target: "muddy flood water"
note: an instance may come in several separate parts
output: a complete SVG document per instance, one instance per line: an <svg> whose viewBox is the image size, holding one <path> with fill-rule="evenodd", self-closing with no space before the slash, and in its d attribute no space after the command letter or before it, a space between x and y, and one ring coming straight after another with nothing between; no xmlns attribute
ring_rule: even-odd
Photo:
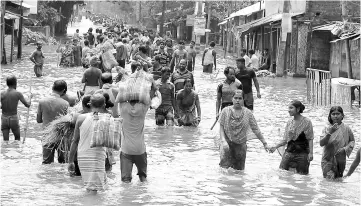
<svg viewBox="0 0 361 206"><path fill-rule="evenodd" d="M34 96L30 112L28 136L24 145L14 141L14 137L10 135L10 142L4 142L1 137L1 205L360 205L360 166L352 176L342 181L330 181L323 179L320 165L322 149L319 145L319 137L326 122L329 108L318 108L307 105L304 115L312 120L315 134L314 151L314 159L311 163L309 175L304 176L277 169L282 158L277 153L269 154L264 151L261 143L257 140L248 141L248 150L245 170L241 172L230 169L226 170L219 168L218 132L219 124L211 132L210 128L215 119L216 87L225 78L221 70L217 77L203 74L201 67L197 65L195 73L196 90L199 94L202 111L202 120L198 128L166 127L155 126L154 109L148 112L145 124L145 139L148 156L148 182L142 184L136 176L136 168L133 169L133 180L131 184L121 183L120 172L119 152L116 153L116 164L108 175L109 189L94 196L87 193L83 187L81 177L70 177L67 171L67 165L56 163L49 165L42 165L42 152L40 134L41 127L36 122L36 112L39 100L51 92L51 87L54 80L63 79L67 82L69 92L73 94L82 87L80 82L83 68L62 68L56 66L57 56L54 49L44 49L45 60L45 77L32 79L32 92ZM262 99L255 99L254 115L269 145L274 145L278 142L288 119L287 105L294 98L306 103L306 86L304 78L259 78ZM1 88L5 88L5 79L8 74L15 74L18 78L18 90L29 96L30 76L33 75L32 62L25 58L12 66L2 67ZM360 109L346 110L344 122L349 125L355 134L356 146L347 162L346 172L355 157L355 153L360 146ZM24 130L27 111L21 102L19 108L22 135ZM224 68L225 61L219 60L219 67ZM200 63L200 55L198 55L196 65Z"/></svg>

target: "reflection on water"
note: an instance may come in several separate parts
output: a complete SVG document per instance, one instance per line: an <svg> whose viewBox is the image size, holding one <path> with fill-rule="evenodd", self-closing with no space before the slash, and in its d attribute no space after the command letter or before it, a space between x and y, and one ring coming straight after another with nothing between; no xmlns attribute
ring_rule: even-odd
<svg viewBox="0 0 361 206"><path fill-rule="evenodd" d="M200 204L215 205L223 205L227 204L242 205L355 205L360 202L360 168L356 170L353 176L341 182L323 180L320 166L321 151L318 138L327 119L328 109L307 106L304 115L312 120L315 132L314 157L310 167L310 175L303 176L278 169L281 158L277 153L267 154L258 140L249 141L245 172L219 169L219 154L217 144L219 126L217 125L211 132L210 128L215 119L216 85L224 79L221 71L216 79L202 73L199 65L195 71L196 87L200 97L203 117L198 128L156 127L154 119L154 111L150 111L147 116L145 129L148 158L148 183L141 183L136 176L136 168L133 172L133 182L129 184L121 183L118 152L116 156L117 163L109 174L109 190L95 196L87 194L82 187L81 177L70 177L67 172L67 165L56 164L41 166L41 143L39 135L40 125L35 122L37 102L48 93L54 80L59 78L66 80L72 93L82 88L80 82L83 68L56 68L56 54L46 52L47 60L45 67L46 77L33 79L33 104L31 108L28 137L24 145L13 141L1 143L1 198L3 205L145 205L196 205ZM287 105L291 99L298 99L306 103L305 79L281 78L270 79L261 77L260 82L262 99L255 99L255 115L262 132L270 145L275 144L280 138L278 129L282 132L288 119ZM2 86L5 86L4 79L6 75L12 73L18 76L18 89L28 95L29 75L33 75L30 60L24 60L11 69L3 69ZM349 125L354 132L357 141L355 149L347 163L347 170L355 156L355 151L359 148L360 132L360 112L356 110L347 111L344 122ZM26 108L20 104L19 111L22 116L21 125L25 125ZM199 55L196 62L200 62Z"/></svg>

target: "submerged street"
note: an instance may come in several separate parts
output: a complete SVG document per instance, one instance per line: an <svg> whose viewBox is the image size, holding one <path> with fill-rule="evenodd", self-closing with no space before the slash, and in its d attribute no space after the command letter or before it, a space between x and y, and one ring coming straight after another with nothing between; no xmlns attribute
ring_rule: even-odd
<svg viewBox="0 0 361 206"><path fill-rule="evenodd" d="M196 90L199 94L202 111L202 120L198 128L166 127L155 126L154 109L148 112L145 124L145 139L148 156L148 182L142 184L136 176L136 168L133 172L133 182L129 184L121 182L120 173L119 152L116 152L116 164L108 175L109 189L105 192L100 192L95 196L86 193L83 187L81 177L70 177L65 164L42 165L41 128L36 122L36 113L39 99L50 93L54 80L61 79L67 81L69 93L75 95L76 91L82 88L81 80L83 67L68 68L56 67L58 58L54 48L44 47L45 64L44 68L45 76L40 78L34 77L33 65L28 59L29 53L23 54L23 60L12 66L2 67L1 87L6 88L5 77L13 73L18 79L18 89L28 97L30 81L32 76L32 89L33 97L29 120L29 128L25 144L13 141L14 137L10 135L10 142L4 142L1 137L1 196L2 205L144 205L197 205L201 204L216 205L234 204L240 205L357 205L360 201L360 166L352 176L342 181L328 181L323 178L320 164L322 149L319 145L319 137L326 122L329 108L319 108L308 106L306 99L306 84L304 78L259 78L262 99L255 98L254 115L267 142L271 146L277 143L280 139L289 116L287 110L288 103L295 98L306 104L304 115L312 120L315 135L314 148L314 159L311 163L309 175L304 176L277 169L282 157L277 153L267 154L258 140L249 141L245 171L225 170L219 167L219 152L218 148L219 124L211 132L210 128L215 120L216 87L224 79L223 70L226 62L236 65L233 61L219 60L218 68L222 68L217 77L204 74L200 65L201 55L197 55L196 61L195 78ZM355 135L356 145L349 159L347 159L346 172L350 166L360 145L360 112L358 108L345 112L344 123L350 126ZM20 102L19 107L21 131L23 137L27 111Z"/></svg>

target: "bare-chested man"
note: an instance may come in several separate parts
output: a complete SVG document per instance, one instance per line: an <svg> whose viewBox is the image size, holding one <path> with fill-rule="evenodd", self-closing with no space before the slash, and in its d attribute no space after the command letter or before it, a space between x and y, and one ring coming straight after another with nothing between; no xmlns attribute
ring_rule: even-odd
<svg viewBox="0 0 361 206"><path fill-rule="evenodd" d="M39 41L37 44L37 50L34 51L30 57L30 60L35 64L34 66L34 70L35 74L37 77L41 77L43 74L43 70L44 58L42 50L41 52L42 45Z"/></svg>
<svg viewBox="0 0 361 206"><path fill-rule="evenodd" d="M12 75L8 77L7 76L6 81L8 88L6 91L1 92L1 107L2 111L1 122L1 128L3 135L4 141L8 141L9 139L10 128L13 133L15 137L15 140L19 140L20 142L20 131L19 120L17 112L17 110L19 99L26 107L30 108L32 95L31 93L29 102L26 101L22 93L16 90L17 85L17 81L16 76Z"/></svg>
<svg viewBox="0 0 361 206"><path fill-rule="evenodd" d="M178 45L178 49L175 50L172 57L171 64L172 66L172 64L177 65L179 64L180 60L185 59L187 59L187 51L185 49L185 45L184 41L181 40Z"/></svg>
<svg viewBox="0 0 361 206"><path fill-rule="evenodd" d="M90 61L90 68L86 69L84 72L82 80L82 83L85 83L85 91L84 89L85 95L90 94L95 91L101 88L101 77L102 73L100 69L98 68L97 67L99 63L99 59L95 56L93 56Z"/></svg>

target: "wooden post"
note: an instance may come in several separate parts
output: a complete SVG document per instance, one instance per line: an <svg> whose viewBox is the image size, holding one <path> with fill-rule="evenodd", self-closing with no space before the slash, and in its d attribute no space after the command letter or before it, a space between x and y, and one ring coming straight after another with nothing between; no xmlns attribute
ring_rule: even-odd
<svg viewBox="0 0 361 206"><path fill-rule="evenodd" d="M270 71L273 72L273 61L274 55L273 50L274 52L273 47L273 35L272 28L273 30L272 25L271 23L270 25L270 46L269 51L271 59Z"/></svg>
<svg viewBox="0 0 361 206"><path fill-rule="evenodd" d="M1 58L1 64L5 64L7 63L6 60L5 45L4 40L5 42L5 9L6 3L5 1L1 1L1 9L2 7L1 14L1 45L1 49L0 47L1 52L0 52L2 57Z"/></svg>
<svg viewBox="0 0 361 206"><path fill-rule="evenodd" d="M212 12L211 11L211 1L208 1L207 4L208 4L207 7L207 13L208 17L207 22L206 29L210 29L211 17ZM209 33L211 32L206 32L206 47L209 43Z"/></svg>
<svg viewBox="0 0 361 206"><path fill-rule="evenodd" d="M21 0L20 5L20 16L19 23L18 40L18 51L17 58L20 59L21 59L22 53L22 38L23 22L23 10L22 6L23 0Z"/></svg>
<svg viewBox="0 0 361 206"><path fill-rule="evenodd" d="M262 46L261 50L262 52L265 48L265 37L264 32L265 34L265 29L263 25L261 28L261 32Z"/></svg>
<svg viewBox="0 0 361 206"><path fill-rule="evenodd" d="M348 78L352 79L352 67L351 63L350 46L349 39L345 39L346 53L346 61L348 74ZM347 2L346 0L341 0L341 4L342 12L343 23L346 24L348 20L348 14L346 6Z"/></svg>
<svg viewBox="0 0 361 206"><path fill-rule="evenodd" d="M277 57L279 61L277 61L276 75L282 77L287 71L287 56L289 56L290 55L286 53L288 52L289 54L289 45L287 48L287 39L290 39L291 35L288 30L291 25L289 25L290 17L289 10L290 12L290 0L284 0L283 12L282 21L282 32L278 50L278 57Z"/></svg>
<svg viewBox="0 0 361 206"><path fill-rule="evenodd" d="M11 47L10 62L14 61L13 60L13 58L14 48L13 50L14 44L14 29L15 19L12 20L11 36Z"/></svg>
<svg viewBox="0 0 361 206"><path fill-rule="evenodd" d="M164 0L162 3L162 13L160 21L160 36L163 37L164 33L164 19L166 7L166 0Z"/></svg>

